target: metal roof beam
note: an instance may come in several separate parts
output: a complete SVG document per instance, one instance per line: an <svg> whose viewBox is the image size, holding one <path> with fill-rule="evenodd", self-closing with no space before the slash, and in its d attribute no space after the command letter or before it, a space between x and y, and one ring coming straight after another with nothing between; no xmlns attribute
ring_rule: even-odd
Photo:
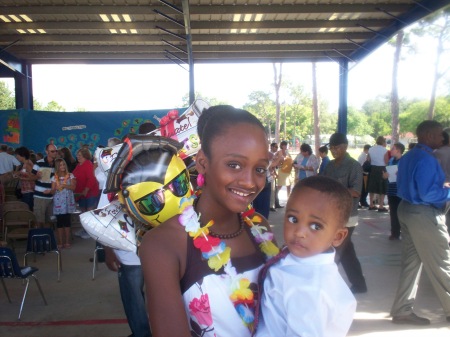
<svg viewBox="0 0 450 337"><path fill-rule="evenodd" d="M196 34L193 43L204 42L209 42L213 44L225 42L247 42L252 43L256 41L278 42L283 41L310 41L339 40L348 41L348 39L355 40L371 39L375 34L371 32L350 32L348 33L342 32L340 33L291 33L273 34L274 33L263 34ZM157 35L133 34L94 34L90 35L72 34L12 34L10 35L0 35L0 43L10 43L18 39L22 42L29 42L33 43L44 42L49 42L53 43L60 42L97 42L101 43L110 42L124 42L133 43L138 42L142 43L142 38L145 37L145 42L160 41L161 36ZM164 38L178 41L180 39L168 34Z"/></svg>
<svg viewBox="0 0 450 337"><path fill-rule="evenodd" d="M40 53L65 53L63 52L73 53L77 52L82 53L95 53L99 52L108 53L126 52L131 53L153 52L158 51L163 52L167 44L186 55L187 52L175 44L166 43L157 45L111 45L95 46L87 45L65 45L57 46L53 45L45 46L22 46L14 46L14 52L20 54L25 53L29 54ZM230 52L249 51L330 51L334 49L345 50L354 50L358 47L351 43L344 43L340 44L309 44L305 45L289 44L263 44L241 45L195 45L195 52L223 52L230 51Z"/></svg>
<svg viewBox="0 0 450 337"><path fill-rule="evenodd" d="M285 14L298 13L368 13L379 12L378 8L380 4L369 3L365 4L294 4L290 5L282 4L260 5L196 5L190 6L190 15L203 14L244 14L249 13L272 14L281 13ZM16 14L15 15L25 14L29 15L38 14L67 15L78 14L76 15L89 14L115 14L119 13L136 14L152 14L155 9L161 11L168 7L161 5L128 5L124 6L110 5L57 5L51 6L30 5L26 6L1 6L2 15ZM414 4L395 4L387 3L382 5L383 9L392 12L404 12L414 7Z"/></svg>
<svg viewBox="0 0 450 337"><path fill-rule="evenodd" d="M321 51L317 52L300 52L272 51L264 53L258 52L240 52L238 51L233 53L229 52L217 53L209 53L194 52L194 57L196 61L207 60L221 62L222 59L238 60L255 59L273 58L274 59L291 59L316 58L314 57L325 58L331 56L341 58L342 54L332 51L325 53ZM45 59L49 60L56 59L99 59L125 59L131 60L148 59L163 59L167 53L149 53L130 54L126 53L93 53L89 54L83 53L54 53L56 54L48 53L40 54L36 55L32 54L25 54L29 60L32 60L34 64L36 59ZM179 57L187 63L188 62L187 58ZM220 61L216 58L220 57Z"/></svg>
<svg viewBox="0 0 450 337"><path fill-rule="evenodd" d="M391 20L386 19L374 20L286 20L237 22L229 21L195 21L191 22L191 30L228 29L287 29L330 28L355 28L358 24L367 27L385 27L391 23ZM173 28L175 23L165 21L147 22L140 21L126 22L96 22L88 21L66 22L37 22L5 23L0 21L0 29L43 29L47 31L52 30L88 30L111 29L154 29L154 22L165 28ZM179 21L177 25L183 24ZM179 29L184 31L184 27Z"/></svg>

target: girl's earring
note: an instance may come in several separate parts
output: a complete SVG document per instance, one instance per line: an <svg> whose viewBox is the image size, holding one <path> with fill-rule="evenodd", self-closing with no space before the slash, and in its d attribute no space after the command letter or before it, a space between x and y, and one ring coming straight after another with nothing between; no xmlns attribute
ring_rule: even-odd
<svg viewBox="0 0 450 337"><path fill-rule="evenodd" d="M205 184L205 179L203 174L199 173L197 177L197 186L200 187L204 186Z"/></svg>

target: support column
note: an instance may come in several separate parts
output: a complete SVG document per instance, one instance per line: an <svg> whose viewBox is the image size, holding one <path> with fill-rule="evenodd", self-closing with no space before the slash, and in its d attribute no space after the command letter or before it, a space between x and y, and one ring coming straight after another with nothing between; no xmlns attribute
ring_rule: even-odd
<svg viewBox="0 0 450 337"><path fill-rule="evenodd" d="M33 105L32 82L32 68L31 64L23 64L22 69L23 73L14 72L15 88L16 108L19 109L33 110Z"/></svg>
<svg viewBox="0 0 450 337"><path fill-rule="evenodd" d="M348 83L348 59L341 59L339 62L339 98L338 121L338 126L337 131L341 133L347 134L347 123L348 105L347 107L348 99L347 95Z"/></svg>

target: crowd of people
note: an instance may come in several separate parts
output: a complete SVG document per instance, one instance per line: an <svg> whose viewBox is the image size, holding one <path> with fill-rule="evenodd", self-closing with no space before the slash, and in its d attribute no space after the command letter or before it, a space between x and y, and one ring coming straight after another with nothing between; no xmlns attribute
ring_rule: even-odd
<svg viewBox="0 0 450 337"><path fill-rule="evenodd" d="M299 155L290 154L287 141L268 144L263 124L249 112L229 106L215 106L204 111L199 119L198 133L202 146L195 159L199 190L191 207L181 214L192 220L184 222L183 217L174 216L144 235L138 254L105 248L108 268L117 272L122 300L133 336L320 336L346 336L356 308L354 294L368 292L367 284L351 237L358 223L358 208L390 214L391 226L390 240L401 240L403 247L400 281L391 311L393 324L428 325L430 321L414 314L413 307L422 268L426 272L450 323L450 249L446 215L450 198L450 151L448 136L439 123L427 120L417 127L418 144L407 151L402 143L391 144L388 151L386 137L377 137L375 146L365 145L357 161L348 152L347 135L338 132L331 135L328 144L320 147L316 155L309 144L301 144ZM25 147L16 148L13 153L5 146L0 146L0 179L6 180L10 173L18 179L22 199L36 215L38 226L50 226L51 218L55 215L59 249L70 249L71 215L77 208L83 212L104 206L107 200L99 201L105 182L97 180L91 152L87 147L80 148L74 157L68 148L57 149L51 142L42 157ZM279 212L284 211L284 246L276 242L270 227L270 212ZM284 186L288 199L286 206L280 204L278 194ZM337 266L340 262L350 285L341 278ZM140 132L145 134L156 128L145 124ZM119 144L124 140L111 138L108 146ZM248 210L252 204L257 216Z"/></svg>

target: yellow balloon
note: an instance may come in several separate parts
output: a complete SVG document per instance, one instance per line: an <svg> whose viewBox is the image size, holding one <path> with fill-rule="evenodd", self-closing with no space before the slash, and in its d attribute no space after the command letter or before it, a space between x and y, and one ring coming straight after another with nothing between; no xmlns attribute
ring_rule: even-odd
<svg viewBox="0 0 450 337"><path fill-rule="evenodd" d="M182 209L180 206L183 198L189 198L192 194L192 190L188 171L182 159L177 155L173 155L166 170L161 170L161 175L159 181L164 181L164 184L153 181L144 181L126 187L119 193L119 200L126 208L131 217L132 217L140 223L144 225L157 226L163 222L176 215L181 213Z"/></svg>

